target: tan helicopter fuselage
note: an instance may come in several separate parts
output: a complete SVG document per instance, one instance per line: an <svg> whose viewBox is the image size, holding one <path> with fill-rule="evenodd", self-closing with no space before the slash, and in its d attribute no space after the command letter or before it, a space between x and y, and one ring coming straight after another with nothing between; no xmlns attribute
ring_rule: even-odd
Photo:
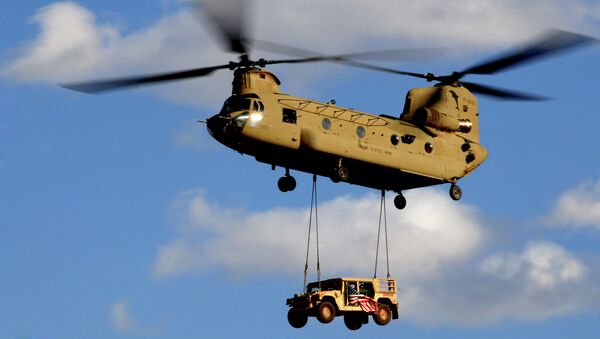
<svg viewBox="0 0 600 339"><path fill-rule="evenodd" d="M342 181L381 190L392 190L398 192L408 189L456 181L472 172L487 158L488 151L479 144L477 100L465 87L448 85L413 89L408 92L403 113L397 117L386 115L375 115L337 106L332 103L322 103L281 93L277 77L265 69L249 68L236 70L233 83L232 95L225 103L221 112L209 119L207 123L210 134L221 143L239 152L253 156L259 161L276 166L339 179L336 175L339 168L345 167L348 175Z"/></svg>

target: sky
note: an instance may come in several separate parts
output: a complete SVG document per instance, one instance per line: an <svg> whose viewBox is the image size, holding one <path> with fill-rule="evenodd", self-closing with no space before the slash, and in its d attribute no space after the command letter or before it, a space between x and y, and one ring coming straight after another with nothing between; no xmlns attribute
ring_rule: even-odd
<svg viewBox="0 0 600 339"><path fill-rule="evenodd" d="M488 161L460 183L464 197L457 203L448 197L448 185L406 191L407 209L396 211L388 194L389 259L391 274L398 279L399 319L382 328L372 322L355 332L348 331L340 318L325 326L312 318L302 330L287 325L285 299L302 290L311 184L311 175L296 172L297 190L281 194L275 184L283 172L226 148L210 138L202 121L215 114L230 93L231 73L225 70L206 78L97 95L79 94L56 85L64 82L219 65L237 57L224 51L202 11L181 0L52 2L35 1L0 3L0 301L0 338L31 338L367 337L380 336L420 338L596 338L600 328L600 135L600 115L597 107L600 45L559 55L493 76L468 76L469 80L553 97L543 102L508 102L479 97L481 143L491 152ZM554 28L600 37L600 3L584 0L477 1L459 0L443 5L434 0L410 1L381 0L376 7L364 1L256 1L250 4L251 36L329 54L418 47L445 47L445 54L418 62L378 61L380 65L416 72L451 73L498 54ZM319 178L320 257L322 277L373 276L380 192ZM408 89L430 85L420 80L323 63L298 65L274 65L268 68L280 77L284 92L377 114L399 115ZM308 279L316 279L313 247ZM272 54L254 51L251 56L275 58Z"/></svg>

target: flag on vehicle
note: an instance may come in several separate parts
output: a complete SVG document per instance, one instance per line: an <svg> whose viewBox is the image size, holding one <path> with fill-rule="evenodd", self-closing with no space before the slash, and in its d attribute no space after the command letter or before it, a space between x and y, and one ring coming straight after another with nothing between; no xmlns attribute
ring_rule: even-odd
<svg viewBox="0 0 600 339"><path fill-rule="evenodd" d="M349 304L352 305L360 305L362 310L366 312L371 313L377 312L378 308L378 302L373 299L364 295L360 294L356 294L352 295L349 295Z"/></svg>

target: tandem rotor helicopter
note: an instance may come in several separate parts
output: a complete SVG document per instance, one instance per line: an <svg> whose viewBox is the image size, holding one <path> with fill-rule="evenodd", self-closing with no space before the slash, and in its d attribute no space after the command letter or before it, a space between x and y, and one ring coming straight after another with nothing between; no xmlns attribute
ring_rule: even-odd
<svg viewBox="0 0 600 339"><path fill-rule="evenodd" d="M480 166L487 159L488 151L479 143L478 108L476 93L509 100L539 100L544 98L535 95L492 87L462 80L468 74L493 74L517 65L555 53L594 42L594 38L563 31L551 31L535 42L499 57L447 75L407 72L356 61L365 57L386 54L392 51L360 53L330 56L313 53L310 57L299 48L263 42L263 50L275 49L277 53L295 57L279 60L251 59L249 55L251 44L261 45L260 41L246 38L244 1L233 1L235 6L216 6L210 1L199 1L203 10L212 20L226 43L228 51L239 54L239 60L219 65L176 72L67 84L62 87L82 92L91 93L175 80L206 76L218 70L233 70L232 94L225 102L220 112L207 120L207 127L211 136L224 145L243 154L253 156L257 161L286 169L277 184L282 192L295 190L296 181L289 171L293 170L329 177L335 182L345 182L384 191L397 192L394 203L399 210L406 206L406 200L402 194L404 190L449 183L451 199L460 200L462 193L457 182ZM431 87L415 88L408 91L402 112L399 116L377 115L337 106L334 101L324 103L283 93L280 88L281 83L275 74L264 68L268 65L305 63L322 61L334 62L389 73L420 78L435 84ZM404 50L409 55L416 50Z"/></svg>

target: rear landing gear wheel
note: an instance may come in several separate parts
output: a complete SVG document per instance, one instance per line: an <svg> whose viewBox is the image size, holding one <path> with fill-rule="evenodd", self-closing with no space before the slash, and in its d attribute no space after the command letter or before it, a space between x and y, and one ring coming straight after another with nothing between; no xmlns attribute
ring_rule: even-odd
<svg viewBox="0 0 600 339"><path fill-rule="evenodd" d="M461 188L457 185L456 184L452 184L449 192L451 198L456 201L460 200L462 196L462 192Z"/></svg>
<svg viewBox="0 0 600 339"><path fill-rule="evenodd" d="M363 323L362 319L358 316L355 314L349 313L345 315L344 316L344 323L348 329L353 331L357 330L361 328Z"/></svg>
<svg viewBox="0 0 600 339"><path fill-rule="evenodd" d="M308 320L308 315L304 312L299 311L292 309L290 309L287 316L289 324L293 327L296 328L301 328L305 326L307 324Z"/></svg>
<svg viewBox="0 0 600 339"><path fill-rule="evenodd" d="M341 181L347 181L349 178L349 172L347 168L342 166L341 167L337 167L333 169L331 176L331 180L335 183L337 183Z"/></svg>
<svg viewBox="0 0 600 339"><path fill-rule="evenodd" d="M282 177L278 180L277 185L280 191L282 192L286 192L293 191L296 187L296 182L295 178L289 175L287 175Z"/></svg>
<svg viewBox="0 0 600 339"><path fill-rule="evenodd" d="M349 172L347 168L342 166L337 169L338 173L338 177L343 181L347 181L349 178Z"/></svg>
<svg viewBox="0 0 600 339"><path fill-rule="evenodd" d="M401 210L405 208L407 202L405 197L400 193L394 199L394 204L397 209Z"/></svg>

